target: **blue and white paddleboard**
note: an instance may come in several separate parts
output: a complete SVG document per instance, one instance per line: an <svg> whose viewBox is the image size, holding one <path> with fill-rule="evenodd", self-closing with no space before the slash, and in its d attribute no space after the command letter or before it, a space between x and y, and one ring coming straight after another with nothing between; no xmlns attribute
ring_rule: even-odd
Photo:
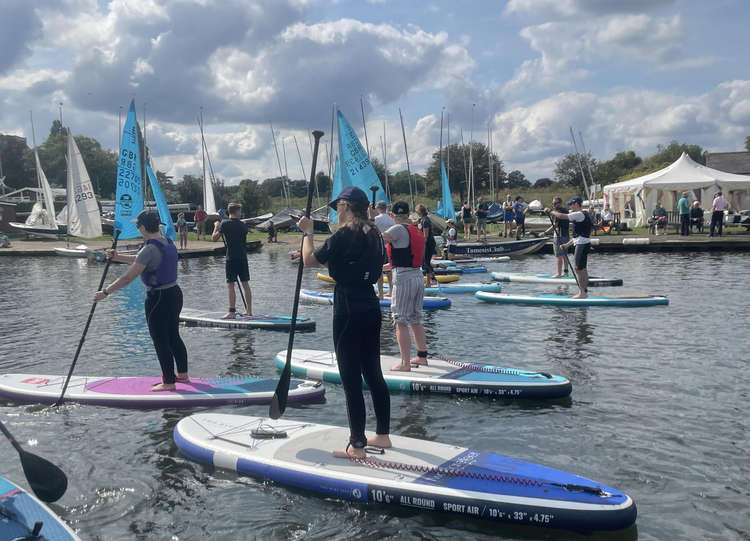
<svg viewBox="0 0 750 541"><path fill-rule="evenodd" d="M370 453L360 461L332 457L332 451L345 447L350 429L287 419L272 420L265 418L214 413L200 413L183 418L174 428L174 440L181 452L192 460L317 493L324 497L374 504L399 507L488 520L509 524L581 531L614 530L630 527L636 520L636 505L628 495L616 489L582 477L515 458L432 441L391 435L392 447L379 454Z"/></svg>
<svg viewBox="0 0 750 541"><path fill-rule="evenodd" d="M22 539L32 539L36 541L81 541L75 533L61 518L56 515L43 503L30 493L5 478L0 477L0 539L5 540ZM42 522L37 538L31 535L37 522Z"/></svg>
<svg viewBox="0 0 750 541"><path fill-rule="evenodd" d="M447 268L434 268L433 271L435 275L460 274L485 273L487 272L487 268L483 266L473 266L469 267L461 266L455 266Z"/></svg>
<svg viewBox="0 0 750 541"><path fill-rule="evenodd" d="M300 301L314 304L333 305L333 292L329 291L300 290ZM450 299L443 297L431 297L425 296L423 300L423 309L437 309L448 308L452 305ZM391 308L391 299L387 297L379 301L381 307ZM435 288L425 288L425 292L429 289L437 289Z"/></svg>
<svg viewBox="0 0 750 541"><path fill-rule="evenodd" d="M457 394L498 397L512 399L549 399L565 397L571 393L571 382L565 378L547 373L515 369L477 363L457 361L429 356L427 366L414 367L408 372L390 370L401 362L399 357L381 354L381 366L384 378L390 390L396 391ZM321 380L334 383L341 383L335 352L314 350L294 349L291 360L291 372L294 376L314 380ZM277 353L274 361L278 369L283 369L286 362L286 350Z"/></svg>
<svg viewBox="0 0 750 541"><path fill-rule="evenodd" d="M607 306L630 307L661 305L668 305L668 299L664 296L634 294L628 295L594 296L590 295L583 299L575 299L570 296L554 295L521 295L502 293L491 293L479 291L474 294L476 298L486 302L495 303L504 303L534 305L579 306Z"/></svg>
<svg viewBox="0 0 750 541"><path fill-rule="evenodd" d="M432 265L440 265L448 267L459 265L474 265L477 263L496 263L510 261L510 256L500 256L496 257L482 257L452 260L438 259L432 258Z"/></svg>
<svg viewBox="0 0 750 541"><path fill-rule="evenodd" d="M193 309L183 308L180 315L180 320L188 326L232 328L237 329L262 329L288 331L291 325L292 316L274 315L263 315L243 316L237 315L235 319L222 319L223 312L207 312ZM309 318L297 317L295 331L315 331L315 321Z"/></svg>
<svg viewBox="0 0 750 541"><path fill-rule="evenodd" d="M471 293L478 291L497 292L501 292L501 285L498 283L458 283L454 284L441 285L440 287L425 287L425 294L436 295Z"/></svg>
<svg viewBox="0 0 750 541"><path fill-rule="evenodd" d="M510 282L544 284L567 285L577 285L576 279L573 275L552 278L552 275L546 274L520 273L514 273L492 272L491 276L493 280ZM592 287L603 286L619 286L623 285L623 279L613 277L611 278L589 277L588 285Z"/></svg>

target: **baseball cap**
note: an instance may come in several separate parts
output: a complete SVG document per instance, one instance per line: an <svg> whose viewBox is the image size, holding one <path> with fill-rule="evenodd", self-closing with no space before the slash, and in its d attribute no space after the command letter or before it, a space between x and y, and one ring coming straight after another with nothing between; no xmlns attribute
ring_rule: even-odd
<svg viewBox="0 0 750 541"><path fill-rule="evenodd" d="M579 196L573 196L567 201L567 205L572 205L570 204L576 203L580 205L582 205L582 198Z"/></svg>
<svg viewBox="0 0 750 541"><path fill-rule="evenodd" d="M392 206L392 213L396 215L409 215L409 206L407 202L402 200L397 200L399 201L394 202Z"/></svg>
<svg viewBox="0 0 750 541"><path fill-rule="evenodd" d="M158 230L158 226L161 224L163 225L158 214L148 210L142 210L135 219L131 220L131 223L135 223L139 226L144 226L148 230L154 231Z"/></svg>
<svg viewBox="0 0 750 541"><path fill-rule="evenodd" d="M369 201L364 191L357 187L353 186L347 186L339 193L338 197L329 203L329 205L334 211L339 200L342 200L354 203L358 203L366 208L369 204Z"/></svg>
<svg viewBox="0 0 750 541"><path fill-rule="evenodd" d="M377 202L375 206L379 209L387 209L387 205L386 201L382 200L381 200Z"/></svg>

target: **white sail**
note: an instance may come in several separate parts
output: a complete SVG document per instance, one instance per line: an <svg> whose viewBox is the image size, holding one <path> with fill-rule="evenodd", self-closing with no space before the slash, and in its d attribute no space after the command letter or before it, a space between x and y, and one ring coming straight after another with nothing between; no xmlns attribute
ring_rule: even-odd
<svg viewBox="0 0 750 541"><path fill-rule="evenodd" d="M67 158L68 163L67 178L67 217L68 235L85 238L95 238L102 235L101 217L91 181L79 150L72 135L68 132Z"/></svg>
<svg viewBox="0 0 750 541"><path fill-rule="evenodd" d="M43 197L42 201L37 201L25 223L32 226L51 229L56 231L58 228L55 218L54 203L54 197L50 186L41 165L36 148L34 150L36 166L36 170L38 185L42 192Z"/></svg>
<svg viewBox="0 0 750 541"><path fill-rule="evenodd" d="M214 196L212 183L210 178L204 175L204 210L209 216L218 214L216 207Z"/></svg>

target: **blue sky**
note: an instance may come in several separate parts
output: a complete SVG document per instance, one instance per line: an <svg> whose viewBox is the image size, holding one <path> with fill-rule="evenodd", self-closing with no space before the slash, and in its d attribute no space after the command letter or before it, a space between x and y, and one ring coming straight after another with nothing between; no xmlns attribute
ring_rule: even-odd
<svg viewBox="0 0 750 541"><path fill-rule="evenodd" d="M710 151L739 151L750 132L750 74L748 70L750 3L744 1L616 0L401 1L245 0L38 0L2 0L0 12L0 132L31 137L27 110L33 105L37 134L45 135L62 101L64 121L77 133L95 137L106 147L115 147L118 109L135 99L140 119L147 110L147 135L156 167L175 176L200 172L200 139L195 119L203 106L209 147L217 176L232 182L245 178L261 179L278 175L269 122L286 145L290 177L302 178L292 137L297 136L307 169L310 159L307 131L314 128L330 131L331 104L335 101L361 134L360 95L366 104L368 134L375 156L382 158L379 139L385 121L389 168L395 171L406 168L398 111L403 110L412 170L423 171L439 143L441 109L451 114L451 140L463 129L466 141L473 124L475 139L486 143L488 124L493 129L493 147L508 171L519 168L530 180L554 174L554 163L571 150L568 127L581 132L593 157L605 161L621 150L634 150L645 156L672 140L700 145Z"/></svg>

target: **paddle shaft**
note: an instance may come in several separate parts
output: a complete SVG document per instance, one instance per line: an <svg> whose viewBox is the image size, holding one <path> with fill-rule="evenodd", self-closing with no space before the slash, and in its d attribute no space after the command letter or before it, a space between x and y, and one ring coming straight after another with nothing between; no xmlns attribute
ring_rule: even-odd
<svg viewBox="0 0 750 541"><path fill-rule="evenodd" d="M374 210L376 203L376 194L379 189L380 189L379 186L371 186L370 189L372 192L372 207Z"/></svg>
<svg viewBox="0 0 750 541"><path fill-rule="evenodd" d="M6 428L0 420L0 430L7 438L19 454L23 453L24 451L20 445L10 432Z"/></svg>
<svg viewBox="0 0 750 541"><path fill-rule="evenodd" d="M564 255L567 265L569 269L572 273L580 290L580 282L574 267L570 262L566 251L563 255ZM554 231L558 238L561 238L561 234L558 226L552 216L548 215L549 218Z"/></svg>
<svg viewBox="0 0 750 541"><path fill-rule="evenodd" d="M245 307L245 311L247 312L248 308L246 300L243 291L239 276L236 276L235 280L238 287L240 296ZM225 246L225 249L227 253L227 257L229 256L228 251L228 246L227 242L223 233L222 233L221 237L223 242Z"/></svg>
<svg viewBox="0 0 750 541"><path fill-rule="evenodd" d="M60 396L54 406L60 406L63 402L65 392L71 378L86 336L96 308L97 303L93 301L91 309L75 354L74 358L62 388ZM100 282L97 291L101 290L104 284L111 263L111 259L107 258ZM111 249L115 251L118 240L120 231L116 230L114 234L113 243Z"/></svg>
<svg viewBox="0 0 750 541"><path fill-rule="evenodd" d="M300 247L300 258L296 281L288 344L286 355L286 362L275 391L269 409L269 416L273 419L278 419L283 415L286 406L291 376L291 364L292 354L301 286L304 264L302 253L305 235L302 236ZM307 200L305 212L305 216L309 218L311 212L313 192L312 188L315 178L320 138L324 135L322 131L317 130L312 132L314 139L314 145L310 177L310 181L307 188Z"/></svg>

